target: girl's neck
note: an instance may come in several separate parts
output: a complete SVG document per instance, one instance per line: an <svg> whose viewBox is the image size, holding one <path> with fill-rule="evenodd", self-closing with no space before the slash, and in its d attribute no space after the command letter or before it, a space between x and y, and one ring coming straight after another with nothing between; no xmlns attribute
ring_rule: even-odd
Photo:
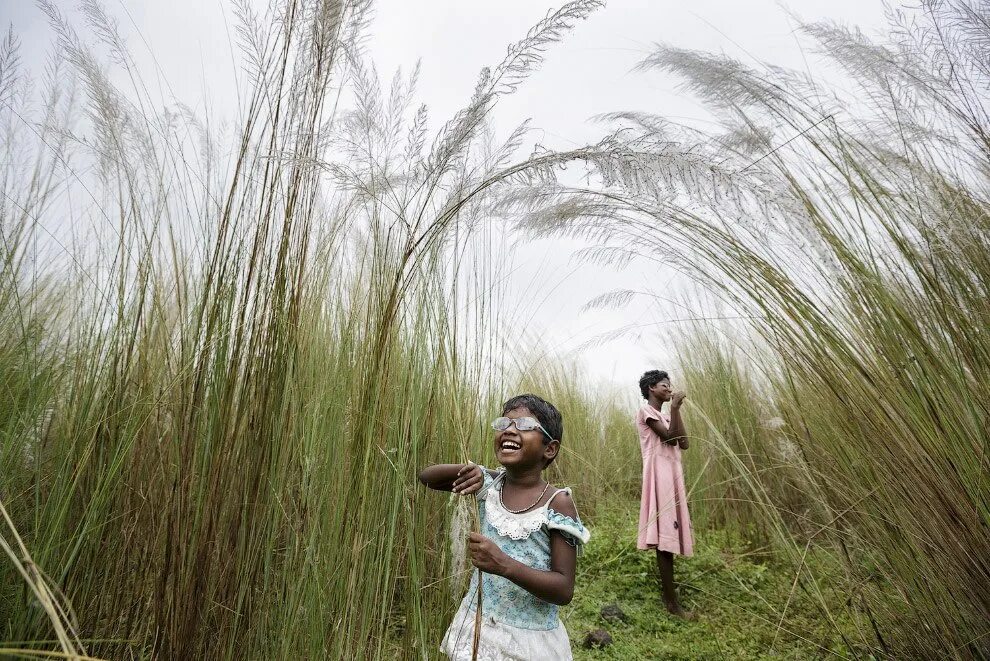
<svg viewBox="0 0 990 661"><path fill-rule="evenodd" d="M655 396L651 395L648 398L648 404L660 412L662 406L664 402L659 400Z"/></svg>
<svg viewBox="0 0 990 661"><path fill-rule="evenodd" d="M543 484L542 473L542 466L527 468L506 468L506 481L516 486L523 487L531 487Z"/></svg>

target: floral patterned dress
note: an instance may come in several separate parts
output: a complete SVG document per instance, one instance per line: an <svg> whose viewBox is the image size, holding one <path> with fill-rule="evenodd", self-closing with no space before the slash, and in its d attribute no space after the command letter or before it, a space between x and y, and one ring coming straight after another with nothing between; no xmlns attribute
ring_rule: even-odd
<svg viewBox="0 0 990 661"><path fill-rule="evenodd" d="M482 580L482 627L478 658L483 661L520 660L555 660L572 658L568 635L558 616L558 606L542 600L504 577L485 573ZM533 568L546 571L550 569L550 530L560 531L568 543L580 549L590 538L590 533L581 522L553 510L551 506L554 498L560 493L571 493L569 489L558 489L542 507L520 514L511 513L501 505L499 495L505 475L504 469L493 478L486 470L483 486L477 494L482 533L491 539L509 556ZM468 591L442 641L441 650L455 661L470 661L472 654L478 574L475 570Z"/></svg>

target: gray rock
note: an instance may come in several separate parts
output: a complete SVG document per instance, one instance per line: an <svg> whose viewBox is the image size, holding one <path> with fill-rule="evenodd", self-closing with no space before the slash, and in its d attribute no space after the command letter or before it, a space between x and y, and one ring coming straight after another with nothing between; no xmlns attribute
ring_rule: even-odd
<svg viewBox="0 0 990 661"><path fill-rule="evenodd" d="M586 649L603 648L612 644L613 640L610 634L606 631L602 629L596 629L588 633L584 640L583 645Z"/></svg>
<svg viewBox="0 0 990 661"><path fill-rule="evenodd" d="M617 604L609 604L601 608L600 615L606 622L617 623L621 622L623 623L629 621L626 615Z"/></svg>

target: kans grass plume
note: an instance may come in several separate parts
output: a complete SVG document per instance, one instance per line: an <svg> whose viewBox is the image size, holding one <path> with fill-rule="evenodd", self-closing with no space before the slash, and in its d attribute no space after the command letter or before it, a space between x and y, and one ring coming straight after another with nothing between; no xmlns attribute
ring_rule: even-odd
<svg viewBox="0 0 990 661"><path fill-rule="evenodd" d="M987 105L988 69L981 57L990 38L986 13L980 3L923 1L915 11L891 11L892 39L875 44L858 31L826 23L803 25L802 31L843 73L847 94L808 75L770 66L749 67L727 57L661 46L639 68L676 74L722 123L724 131L703 133L643 113L615 113L604 118L620 124L585 161L601 186L575 188L545 180L504 203L530 210L523 223L539 235L578 235L597 245L595 256L615 265L646 258L686 272L719 299L750 334L760 360L741 359L720 341L701 350L695 381L726 393L709 411L707 432L720 439L733 479L796 568L795 585L811 590L822 577L807 576L802 559L810 544L826 545L841 558L850 600L843 606L821 602L822 616L831 619L843 611L860 623L860 638L847 644L887 658L990 658L990 497L986 435L990 346L985 328L990 315L990 116ZM746 447L760 438L777 445L783 432L787 457ZM732 396L706 374L721 374L748 396ZM777 431L759 426L760 417L780 417ZM813 498L811 506L793 494L797 483ZM786 458L788 478L775 474L774 463ZM756 372L760 388L735 375Z"/></svg>
<svg viewBox="0 0 990 661"><path fill-rule="evenodd" d="M514 158L526 127L493 148L486 121L499 98L514 91L555 41L602 3L571 2L546 17L493 68L484 70L466 107L433 132L424 106L414 110L416 72L384 89L360 48L370 4L358 1L288 0L262 7L235 2L235 36L242 55L240 117L232 127L156 97L145 84L111 15L93 0L82 4L83 31L52 2L39 2L57 40L37 117L33 91L18 66L16 38L9 36L0 49L3 139L7 153L29 156L5 160L1 187L0 369L8 377L2 397L4 503L25 552L11 554L7 586L17 585L14 567L26 568L30 594L7 588L0 596L0 613L10 640L59 640L64 653L101 655L182 658L386 658L427 655L454 604L441 585L446 521L411 488L417 467L446 455L479 456L478 420L492 386L493 321L481 294L495 288L484 263L459 266L492 213L491 203L540 162Z"/></svg>

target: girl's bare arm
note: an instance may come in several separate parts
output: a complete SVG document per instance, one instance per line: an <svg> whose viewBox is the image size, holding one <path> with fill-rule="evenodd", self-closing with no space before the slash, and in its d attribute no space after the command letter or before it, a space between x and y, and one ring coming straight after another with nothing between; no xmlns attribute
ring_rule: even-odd
<svg viewBox="0 0 990 661"><path fill-rule="evenodd" d="M546 571L535 569L506 556L507 562L506 570L502 575L542 600L562 606L570 603L573 597L575 579L576 557L576 549L569 545L561 533L554 531L551 534L551 568Z"/></svg>
<svg viewBox="0 0 990 661"><path fill-rule="evenodd" d="M576 549L567 543L563 535L556 531L551 531L551 567L547 571L532 568L508 556L491 540L479 533L470 533L469 544L473 564L485 572L503 576L542 600L559 605L567 605L572 600L575 580L576 556ZM554 501L554 510L576 519L577 515L573 502L566 493L562 493Z"/></svg>
<svg viewBox="0 0 990 661"><path fill-rule="evenodd" d="M665 426L662 420L652 419L647 420L646 423L655 434L665 443L669 445L678 445L683 449L687 449L689 444L681 417L679 409L671 408L670 419L671 417L671 423L669 428Z"/></svg>
<svg viewBox="0 0 990 661"><path fill-rule="evenodd" d="M484 477L481 467L474 464L436 464L423 469L419 474L419 479L421 483L432 489L444 491L452 491L465 495L478 491L484 483Z"/></svg>
<svg viewBox="0 0 990 661"><path fill-rule="evenodd" d="M653 419L649 419L645 422L653 432L665 443L669 445L678 445L682 449L687 449L689 446L689 442L681 415L680 407L680 403L683 399L683 395L679 400L671 402L670 411L670 424L669 428L665 425L662 420Z"/></svg>

